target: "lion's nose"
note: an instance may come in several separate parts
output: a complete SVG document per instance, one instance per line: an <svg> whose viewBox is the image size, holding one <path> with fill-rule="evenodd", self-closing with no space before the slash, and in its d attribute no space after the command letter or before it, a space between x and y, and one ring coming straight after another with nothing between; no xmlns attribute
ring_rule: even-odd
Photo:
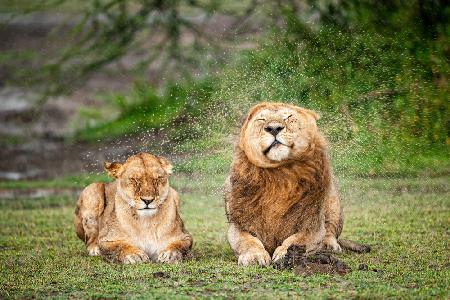
<svg viewBox="0 0 450 300"><path fill-rule="evenodd" d="M145 199L141 197L141 200L147 205L151 204L154 200L154 198L150 199Z"/></svg>
<svg viewBox="0 0 450 300"><path fill-rule="evenodd" d="M270 133L274 136L275 136L285 128L284 126L280 125L269 125L264 128L264 130L269 133Z"/></svg>

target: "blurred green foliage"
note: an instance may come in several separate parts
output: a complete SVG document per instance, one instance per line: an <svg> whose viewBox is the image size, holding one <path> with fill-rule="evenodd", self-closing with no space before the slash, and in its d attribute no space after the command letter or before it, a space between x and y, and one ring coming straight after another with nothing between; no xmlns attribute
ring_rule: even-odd
<svg viewBox="0 0 450 300"><path fill-rule="evenodd" d="M223 76L221 90L216 94L222 103L230 103L226 111L240 113L256 102L278 100L285 101L319 111L323 118L319 123L332 144L337 172L345 172L371 174L401 170L424 168L432 169L443 162L447 169L449 164L450 104L448 97L448 19L442 18L440 14L448 14L448 9L436 4L432 11L423 12L419 1L404 3L400 1L343 1L339 7L322 10L322 23L315 27L306 23L293 8L287 5L281 8L285 23L283 30L276 30L259 49L250 51Z"/></svg>
<svg viewBox="0 0 450 300"><path fill-rule="evenodd" d="M164 32L168 42L152 51L180 59L175 65L175 70L188 62L196 64L202 76L194 78L179 70L184 79L168 82L159 88L149 86L144 79L138 80L128 95L116 94L103 97L112 110L107 115L90 109L81 109L74 139L93 142L161 128L171 141L166 150L171 153L195 152L210 155L210 159L200 157L192 163L180 163L180 170L192 170L206 162L208 169L223 170L230 159L231 144L230 135L237 133L240 119L250 106L261 101L283 101L317 110L323 118L318 123L330 142L335 168L338 172L367 174L394 173L398 170L433 169L441 165L447 170L450 159L450 102L448 97L450 6L441 0L373 0L271 1L260 3L252 1L236 6L236 1L222 5L215 1L157 1L147 5L147 1L90 1L85 7L85 17L73 32L80 35L74 48L63 49L61 59L52 62L57 79L56 84L74 76L81 80L81 73L97 69L124 56L136 42L150 34L149 27ZM187 50L178 44L181 28L197 29L194 22L184 23L185 15L194 16L202 11L209 18L215 14L228 12L239 19L254 13L265 20L265 28L272 28L259 34L257 47L247 50L237 50L226 65L218 59L213 72L200 62L203 53L194 44L189 53L196 55L197 60L186 59ZM147 64L155 58L146 52L150 56L142 61ZM194 29L199 39L203 34ZM148 18L155 13L160 18ZM73 59L82 63L73 65Z"/></svg>
<svg viewBox="0 0 450 300"><path fill-rule="evenodd" d="M277 30L262 47L255 51L250 51L225 78L222 91L223 99L247 99L252 102L267 100L280 100L292 102L324 112L332 112L343 117L350 135L359 130L372 132L384 140L392 137L392 131L397 132L402 140L421 138L431 142L445 143L450 131L448 88L448 44L444 24L428 32L421 34L420 21L415 15L417 7L411 4L400 6L398 1L361 1L367 5L356 6L357 1L343 1L340 11L323 13L324 19L319 27L315 29L304 23L289 6L282 8L286 22L284 30ZM335 21L347 13L358 14L362 16L349 16L345 26ZM345 3L353 5L345 9Z"/></svg>
<svg viewBox="0 0 450 300"><path fill-rule="evenodd" d="M317 110L322 116L319 125L330 141L336 171L346 173L371 174L404 172L430 171L438 167L449 168L450 103L448 96L448 18L441 17L449 13L439 0L432 6L421 1L344 1L328 6L311 4L308 11L299 12L289 1L278 6L283 23L262 38L259 48L240 52L235 62L225 66L221 73L201 81L194 81L175 87L169 85L163 97L158 98L148 86L137 86L131 96L132 101L125 101L123 96L112 97L122 113L119 118L102 126L81 131L80 138L99 137L117 133L136 132L136 128L170 127L174 147L184 149L223 149L223 144L218 136L226 137L240 125L238 121L250 106L261 101L283 101ZM310 15L315 11L320 11L321 20L313 25L307 22L304 15ZM217 159L217 152L212 151L211 159L216 161L217 171L223 170L222 159ZM195 161L191 164L181 164L181 170L194 170Z"/></svg>
<svg viewBox="0 0 450 300"><path fill-rule="evenodd" d="M103 140L113 139L128 134L133 134L153 128L161 128L166 126L170 127L179 134L193 134L192 125L184 130L184 126L173 126L171 125L187 124L200 114L206 102L210 99L215 84L210 80L196 82L192 81L183 85L172 83L167 84L162 95L158 95L155 89L146 84L144 81L137 81L134 86L129 95L117 94L113 94L105 97L105 102L119 111L118 115L112 118L103 116L94 111L90 110L83 111L80 120L84 125L75 134L74 139L92 142Z"/></svg>
<svg viewBox="0 0 450 300"><path fill-rule="evenodd" d="M0 21L0 29L16 17L32 13L45 13L49 15L60 12L67 18L68 27L55 28L48 36L50 42L53 38L61 42L56 49L47 49L41 53L36 52L35 58L25 57L20 60L28 67L9 74L10 81L33 87L43 93L46 97L71 92L80 87L96 72L107 69L112 64L126 60L127 67L121 69L129 74L144 73L151 66L157 66L161 77L182 81L192 70L199 71L214 63L211 59L211 53L221 51L218 46L216 36L205 30L214 14L221 14L238 19L245 19L247 10L251 12L256 5L256 1L178 0L163 1L145 0L93 0L89 1L61 0L52 0L32 1L28 0L12 1L8 0L4 3L0 3L0 12L6 13ZM0 54L0 64L3 59Z"/></svg>

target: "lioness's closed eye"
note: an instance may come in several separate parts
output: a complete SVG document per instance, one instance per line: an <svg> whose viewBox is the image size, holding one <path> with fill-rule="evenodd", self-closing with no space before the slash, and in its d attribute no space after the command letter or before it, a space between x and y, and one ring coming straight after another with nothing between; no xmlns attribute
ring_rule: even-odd
<svg viewBox="0 0 450 300"><path fill-rule="evenodd" d="M185 229L178 212L179 206L179 198L177 192L169 186L169 176L172 172L172 166L166 159L146 153L139 153L128 158L124 164L116 163L104 163L105 171L116 180L110 183L94 183L85 188L80 195L75 213L75 229L78 237L84 241L90 255L102 255L106 260L127 263L145 262L150 259L162 262L179 262L192 246L192 237Z"/></svg>

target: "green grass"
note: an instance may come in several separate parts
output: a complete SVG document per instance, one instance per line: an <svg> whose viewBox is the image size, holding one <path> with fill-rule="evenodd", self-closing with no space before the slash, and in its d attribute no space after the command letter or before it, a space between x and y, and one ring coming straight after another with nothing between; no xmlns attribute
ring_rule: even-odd
<svg viewBox="0 0 450 300"><path fill-rule="evenodd" d="M272 268L238 267L226 240L226 222L222 201L221 187L224 175L178 175L173 177L172 184L182 195L182 215L187 228L194 236L193 259L175 266L152 263L140 265L119 265L106 263L99 258L87 257L82 243L76 237L71 222L76 199L67 197L39 199L25 199L5 200L0 202L0 298L117 298L208 298L212 297L229 298L288 298L292 297L319 298L424 298L437 297L443 299L450 297L449 243L448 232L450 209L450 177L383 179L351 179L341 178L340 182L344 200L346 219L343 236L370 244L374 250L368 254L344 254L339 256L355 270L346 276L315 275L307 278L299 277L288 271L279 271ZM371 271L357 271L359 263L366 263ZM153 272L165 272L165 278L155 278Z"/></svg>
<svg viewBox="0 0 450 300"><path fill-rule="evenodd" d="M109 180L107 175L103 173L99 174L93 173L88 174L70 175L58 177L50 180L29 180L7 181L0 181L0 189L23 189L46 188L79 188L85 186L94 181L105 181Z"/></svg>
<svg viewBox="0 0 450 300"><path fill-rule="evenodd" d="M75 132L71 139L77 141L96 142L100 140L109 140L129 134L134 134L152 129L162 129L167 128L166 132L173 139L187 138L191 135L198 136L199 127L197 118L203 113L204 107L215 87L216 82L213 77L200 81L188 81L183 84L167 83L160 94L146 82L137 80L127 96L120 94L103 95L103 102L110 110L119 112L116 116L104 116L97 110L83 108L80 112L77 119L74 123Z"/></svg>

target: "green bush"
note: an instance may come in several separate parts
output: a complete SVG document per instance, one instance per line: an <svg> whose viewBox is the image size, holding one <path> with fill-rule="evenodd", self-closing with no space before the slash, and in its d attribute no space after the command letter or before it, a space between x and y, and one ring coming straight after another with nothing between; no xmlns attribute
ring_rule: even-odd
<svg viewBox="0 0 450 300"><path fill-rule="evenodd" d="M318 111L322 117L319 124L331 142L337 171L342 172L377 174L382 171L394 173L399 170L434 169L440 162L432 159L426 164L412 157L439 156L448 162L449 123L448 85L439 83L430 74L433 63L424 64L423 49L428 49L428 55L439 54L427 46L417 49L410 45L409 32L399 32L386 37L373 31L358 29L343 31L335 26L323 26L318 30L313 30L294 20L289 23L286 31L280 32L269 38L267 43L258 49L247 52L239 62L227 69L222 79L221 89L215 94L217 104L229 113L228 119L236 119L252 105L261 101L279 101L291 103ZM442 70L446 69L445 61L441 60L436 65Z"/></svg>
<svg viewBox="0 0 450 300"><path fill-rule="evenodd" d="M424 8L414 1L408 4L397 1L392 2L357 1L347 0L345 5L321 10L322 22L312 26L288 6L281 6L284 25L263 36L258 48L236 53L236 61L225 66L219 75L180 85L168 85L162 96L156 96L154 89L138 84L130 97L117 96L112 98L121 112L120 117L80 132L79 137L90 140L100 136L117 136L151 128L166 128L172 143L170 153L214 150L207 169L216 168L219 173L226 164L223 159L216 159L217 153L230 160L231 142L223 146L230 135L237 133L239 121L251 105L261 101L282 101L317 110L322 118L318 123L330 142L336 172L366 174L430 171L438 167L442 170L449 168L450 102L448 98L448 45L447 40L448 22L435 14L439 7ZM181 163L180 170L187 171L194 169L190 164ZM423 20L434 20L431 25Z"/></svg>
<svg viewBox="0 0 450 300"><path fill-rule="evenodd" d="M196 126L191 126L189 129L182 126L176 126L189 122L193 123L202 110L205 103L209 98L214 86L214 81L210 79L197 82L189 82L182 85L170 83L163 89L162 95L158 95L154 88L142 81L137 81L128 96L121 94L115 94L105 97L106 103L119 113L108 118L100 115L97 111L83 111L80 118L85 120L78 122L84 124L76 130L74 138L78 140L92 142L111 139L130 134L136 134L151 129L168 127L174 139L185 139L196 133Z"/></svg>

